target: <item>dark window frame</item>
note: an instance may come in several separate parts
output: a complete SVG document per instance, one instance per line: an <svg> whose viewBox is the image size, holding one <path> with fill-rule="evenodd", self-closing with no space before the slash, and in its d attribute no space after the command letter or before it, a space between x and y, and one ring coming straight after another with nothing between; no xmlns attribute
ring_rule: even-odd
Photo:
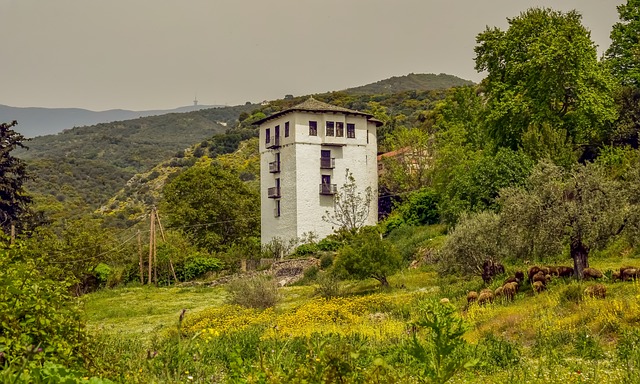
<svg viewBox="0 0 640 384"><path fill-rule="evenodd" d="M289 137L289 129L290 125L289 122L285 122L284 128L285 130L285 137Z"/></svg>
<svg viewBox="0 0 640 384"><path fill-rule="evenodd" d="M317 121L309 121L309 136L317 136Z"/></svg>
<svg viewBox="0 0 640 384"><path fill-rule="evenodd" d="M326 121L325 126L325 136L335 136L335 122L333 121Z"/></svg>
<svg viewBox="0 0 640 384"><path fill-rule="evenodd" d="M347 138L355 138L355 124L351 123L347 123Z"/></svg>
<svg viewBox="0 0 640 384"><path fill-rule="evenodd" d="M270 142L270 128L267 128L265 131L266 136L265 139L265 144L269 144Z"/></svg>
<svg viewBox="0 0 640 384"><path fill-rule="evenodd" d="M338 137L344 137L344 123L342 122L336 122L336 132L335 136Z"/></svg>

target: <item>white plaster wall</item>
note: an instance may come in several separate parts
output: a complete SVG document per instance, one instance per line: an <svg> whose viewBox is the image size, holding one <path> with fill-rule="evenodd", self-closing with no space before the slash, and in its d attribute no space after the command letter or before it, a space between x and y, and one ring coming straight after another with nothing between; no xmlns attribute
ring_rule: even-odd
<svg viewBox="0 0 640 384"><path fill-rule="evenodd" d="M377 221L377 149L375 124L368 122L365 117L332 113L293 112L267 122L260 127L261 183L261 244L267 243L275 237L290 239L312 232L322 238L334 232L333 224L321 220L327 210L333 213L333 195L320 195L321 174L330 175L332 184L336 184L339 192L344 182L347 168L352 173L361 193L370 185L372 192L372 198L369 215L366 225L375 225ZM275 199L267 198L267 188L275 186L276 176L281 178L281 217L274 217ZM278 150L266 149L265 141L266 129L270 128L270 135L274 135L276 125L280 125L281 146ZM325 121L344 122L344 137L325 137ZM331 157L335 158L335 169L320 169L320 158L322 149L331 151ZM268 164L274 160L276 151L280 151L281 173L269 173ZM356 124L356 138L347 138L347 123ZM309 136L309 121L317 121L318 136ZM290 121L290 137L284 138L284 125L286 121Z"/></svg>

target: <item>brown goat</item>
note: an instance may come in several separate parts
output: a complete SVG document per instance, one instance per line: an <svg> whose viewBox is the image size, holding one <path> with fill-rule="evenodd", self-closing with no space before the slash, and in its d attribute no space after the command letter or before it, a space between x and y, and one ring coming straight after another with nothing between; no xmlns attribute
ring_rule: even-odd
<svg viewBox="0 0 640 384"><path fill-rule="evenodd" d="M492 291L488 289L483 289L478 296L477 300L479 305L483 305L488 303L492 303L494 299L494 296Z"/></svg>
<svg viewBox="0 0 640 384"><path fill-rule="evenodd" d="M585 280L594 279L599 279L603 277L603 276L602 272L594 268L585 268L583 271L583 277Z"/></svg>
<svg viewBox="0 0 640 384"><path fill-rule="evenodd" d="M467 295L467 303L470 304L478 300L478 293L475 291L469 291Z"/></svg>
<svg viewBox="0 0 640 384"><path fill-rule="evenodd" d="M540 281L535 281L532 286L533 289L535 293L540 293L546 289L544 288L546 288L544 283Z"/></svg>
<svg viewBox="0 0 640 384"><path fill-rule="evenodd" d="M510 301L513 300L517 292L518 287L518 283L513 282L505 284L502 288L502 292L505 298Z"/></svg>
<svg viewBox="0 0 640 384"><path fill-rule="evenodd" d="M496 299L501 296L503 295L503 287L497 287L494 292L494 296Z"/></svg>
<svg viewBox="0 0 640 384"><path fill-rule="evenodd" d="M584 293L587 296L595 298L599 298L604 299L606 296L606 291L607 291L606 287L602 284L595 284L585 288Z"/></svg>
<svg viewBox="0 0 640 384"><path fill-rule="evenodd" d="M573 275L574 271L572 267L562 266L558 266L560 267L557 267L558 276L561 277L570 277Z"/></svg>
<svg viewBox="0 0 640 384"><path fill-rule="evenodd" d="M534 275L533 278L533 283L537 282L541 282L543 285L546 284L547 280L546 281L546 276L543 271L540 271Z"/></svg>
<svg viewBox="0 0 640 384"><path fill-rule="evenodd" d="M620 279L623 281L631 281L637 279L639 276L639 270L635 268L626 268L621 272Z"/></svg>
<svg viewBox="0 0 640 384"><path fill-rule="evenodd" d="M528 279L531 284L533 282L533 278L537 273L541 271L540 267L538 266L533 266L528 269Z"/></svg>

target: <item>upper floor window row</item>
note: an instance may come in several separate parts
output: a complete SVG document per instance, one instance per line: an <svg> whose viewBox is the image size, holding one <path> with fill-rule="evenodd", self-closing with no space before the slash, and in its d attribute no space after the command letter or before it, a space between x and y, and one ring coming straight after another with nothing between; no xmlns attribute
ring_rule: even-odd
<svg viewBox="0 0 640 384"><path fill-rule="evenodd" d="M344 123L340 122L326 121L326 128L325 135L327 136L344 137ZM355 138L355 124L347 123L347 138Z"/></svg>
<svg viewBox="0 0 640 384"><path fill-rule="evenodd" d="M342 122L326 121L325 126L325 136L344 137L344 127L345 123ZM318 134L317 121L309 121L309 136L317 136ZM351 123L347 123L347 138L355 138L355 124ZM285 124L285 132L289 131L288 130Z"/></svg>

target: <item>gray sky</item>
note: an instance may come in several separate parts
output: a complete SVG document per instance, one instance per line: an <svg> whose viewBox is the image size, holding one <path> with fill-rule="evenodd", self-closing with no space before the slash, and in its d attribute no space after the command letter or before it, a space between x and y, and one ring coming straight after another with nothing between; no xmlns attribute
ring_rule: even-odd
<svg viewBox="0 0 640 384"><path fill-rule="evenodd" d="M601 54L608 46L611 26L618 20L616 7L622 0L204 0L0 0L0 104L15 106L76 107L97 110L114 109L167 109L190 104L196 94L200 104L238 104L280 98L287 94L301 95L342 89L410 73L447 73L478 82L483 77L473 69L475 36L489 26L507 27L506 17L514 17L531 6L545 6L560 10L578 9Z"/></svg>

